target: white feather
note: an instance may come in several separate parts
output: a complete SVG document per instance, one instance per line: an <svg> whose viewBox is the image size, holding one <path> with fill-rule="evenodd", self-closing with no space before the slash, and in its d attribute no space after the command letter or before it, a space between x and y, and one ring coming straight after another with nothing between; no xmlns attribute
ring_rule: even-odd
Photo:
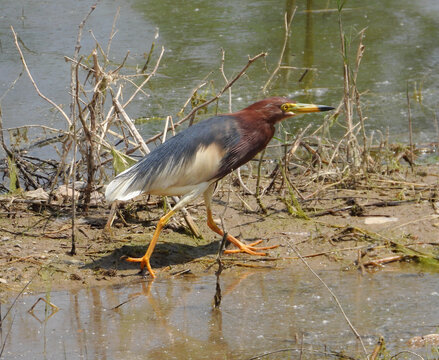
<svg viewBox="0 0 439 360"><path fill-rule="evenodd" d="M129 200L137 196L143 192L143 189L130 188L133 179L135 174L128 178L123 176L117 177L112 181L108 185L105 192L105 196L108 202L112 202L116 200L120 200L125 201ZM119 174L122 175L123 173Z"/></svg>
<svg viewBox="0 0 439 360"><path fill-rule="evenodd" d="M118 175L107 187L105 194L107 201L112 202L116 200L128 201L144 192L149 194L167 196L179 196L187 194L198 189L202 183L211 183L217 180L212 177L217 173L221 160L224 155L224 151L214 143L212 145L198 150L193 160L189 163L185 163L183 160L177 164L168 163L164 169L154 178L150 182L146 181L137 181L139 169L135 169L131 168Z"/></svg>

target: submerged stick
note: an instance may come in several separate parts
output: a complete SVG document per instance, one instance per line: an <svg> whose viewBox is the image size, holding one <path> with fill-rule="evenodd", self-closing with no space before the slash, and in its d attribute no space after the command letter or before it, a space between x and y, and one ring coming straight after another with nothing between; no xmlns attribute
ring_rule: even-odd
<svg viewBox="0 0 439 360"><path fill-rule="evenodd" d="M340 310L344 318L348 324L351 330L354 334L357 339L360 343L362 347L365 354L366 355L367 355L367 351L360 335L355 328L349 319L344 310L336 295L335 294L324 281L311 267L304 258L303 258L294 245L290 244L290 246L296 254L300 259L317 279L321 282L328 291L333 298Z"/></svg>
<svg viewBox="0 0 439 360"><path fill-rule="evenodd" d="M221 260L221 256L224 250L225 244L227 240L227 235L228 235L226 231L225 230L218 249L218 252L216 260L218 267L217 271L215 272L216 278L216 291L214 297L214 306L213 304L214 309L218 309L221 303L222 297L220 282L220 276L223 270L223 264ZM224 224L222 220L223 225L224 227Z"/></svg>
<svg viewBox="0 0 439 360"><path fill-rule="evenodd" d="M17 302L19 298L29 286L33 281L43 267L44 266L40 266L39 268L31 278L24 286L16 296L12 302L12 303L8 309L3 317L0 317L0 325L2 324L8 315L12 310ZM14 322L15 316L15 314L14 314L8 330L1 345L0 352L0 359L3 353L9 336Z"/></svg>

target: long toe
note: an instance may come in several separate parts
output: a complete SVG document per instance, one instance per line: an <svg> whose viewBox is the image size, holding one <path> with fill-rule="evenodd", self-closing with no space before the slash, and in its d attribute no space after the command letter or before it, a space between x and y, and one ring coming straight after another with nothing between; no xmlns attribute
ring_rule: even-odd
<svg viewBox="0 0 439 360"><path fill-rule="evenodd" d="M227 254L246 253L252 255L262 256L266 256L268 254L264 252L258 252L246 247L242 248L229 250L225 250L224 253Z"/></svg>
<svg viewBox="0 0 439 360"><path fill-rule="evenodd" d="M260 241L247 245L249 248L255 251L261 250L265 250L277 248L280 245L275 245L259 247L255 247L254 245L256 245L260 243L262 241Z"/></svg>
<svg viewBox="0 0 439 360"><path fill-rule="evenodd" d="M261 250L266 250L275 248L279 246L280 245L274 245L270 246L260 247L255 246L262 242L262 239L247 245L240 242L238 246L238 249L226 250L225 249L224 253L229 254L242 253L240 252L246 253L252 255L266 256L268 254L265 252L261 252Z"/></svg>
<svg viewBox="0 0 439 360"><path fill-rule="evenodd" d="M155 274L151 267L149 260L150 259L146 256L141 257L143 258L139 258L125 257L124 260L131 262L140 263L140 266L141 272L142 274L142 270L146 267L152 278L155 278Z"/></svg>

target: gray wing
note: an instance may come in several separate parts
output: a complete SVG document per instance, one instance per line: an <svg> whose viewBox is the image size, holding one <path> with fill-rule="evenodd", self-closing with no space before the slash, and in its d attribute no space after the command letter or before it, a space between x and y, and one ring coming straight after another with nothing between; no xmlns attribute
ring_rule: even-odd
<svg viewBox="0 0 439 360"><path fill-rule="evenodd" d="M107 186L106 197L108 201L121 200L128 200L144 192L157 195L183 195L191 191L200 184L207 182L213 182L222 177L232 170L225 171L224 166L228 161L230 149L236 147L241 137L241 132L235 118L230 115L223 115L214 117L196 124L181 132L160 145L136 164L120 174Z"/></svg>

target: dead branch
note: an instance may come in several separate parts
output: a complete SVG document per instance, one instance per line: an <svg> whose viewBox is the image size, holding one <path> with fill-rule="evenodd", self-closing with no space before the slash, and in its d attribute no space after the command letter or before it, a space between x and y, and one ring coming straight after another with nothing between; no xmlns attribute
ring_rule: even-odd
<svg viewBox="0 0 439 360"><path fill-rule="evenodd" d="M253 57L248 59L248 62L239 73L220 90L214 97L199 105L192 109L186 116L176 123L174 124L174 128L176 128L189 119L199 110L207 106L221 97L223 93L233 85L238 79L244 75L246 71L252 64L254 62L260 58L268 55L264 52ZM163 136L163 131L146 140L146 145L153 141Z"/></svg>
<svg viewBox="0 0 439 360"><path fill-rule="evenodd" d="M281 68L281 66L288 41L290 37L290 34L291 24L297 9L297 7L295 7L292 14L288 20L288 14L286 13L285 12L284 19L285 32L283 45L279 58L276 68L270 76L265 85L263 87L261 92L266 93L267 88L271 81Z"/></svg>
<svg viewBox="0 0 439 360"><path fill-rule="evenodd" d="M129 103L135 98L138 93L143 87L156 73L158 69L165 50L164 47L162 47L161 52L153 70L146 78L141 84L141 85L137 87L137 88L128 100L123 104L123 108L126 108Z"/></svg>
<svg viewBox="0 0 439 360"><path fill-rule="evenodd" d="M117 111L122 117L122 119L129 129L132 135L140 146L144 154L148 154L151 152L150 151L134 124L127 114L124 109L125 105L123 107L118 100L117 96L114 96L114 92L110 92L112 93L112 98L114 106ZM119 87L118 94L121 90L121 88Z"/></svg>
<svg viewBox="0 0 439 360"><path fill-rule="evenodd" d="M12 25L11 27L10 27L14 37L14 41L20 56L21 61L30 80L36 91L39 96L56 108L68 123L70 125L71 125L71 121L67 115L58 104L57 104L43 94L42 94L34 80L27 65L26 61L23 54L19 44L18 43L17 35Z"/></svg>
<svg viewBox="0 0 439 360"><path fill-rule="evenodd" d="M379 266L381 266L388 263L399 261L401 261L411 256L407 255L398 255L396 256L392 256L384 258L379 259L371 260L362 264L364 267Z"/></svg>

